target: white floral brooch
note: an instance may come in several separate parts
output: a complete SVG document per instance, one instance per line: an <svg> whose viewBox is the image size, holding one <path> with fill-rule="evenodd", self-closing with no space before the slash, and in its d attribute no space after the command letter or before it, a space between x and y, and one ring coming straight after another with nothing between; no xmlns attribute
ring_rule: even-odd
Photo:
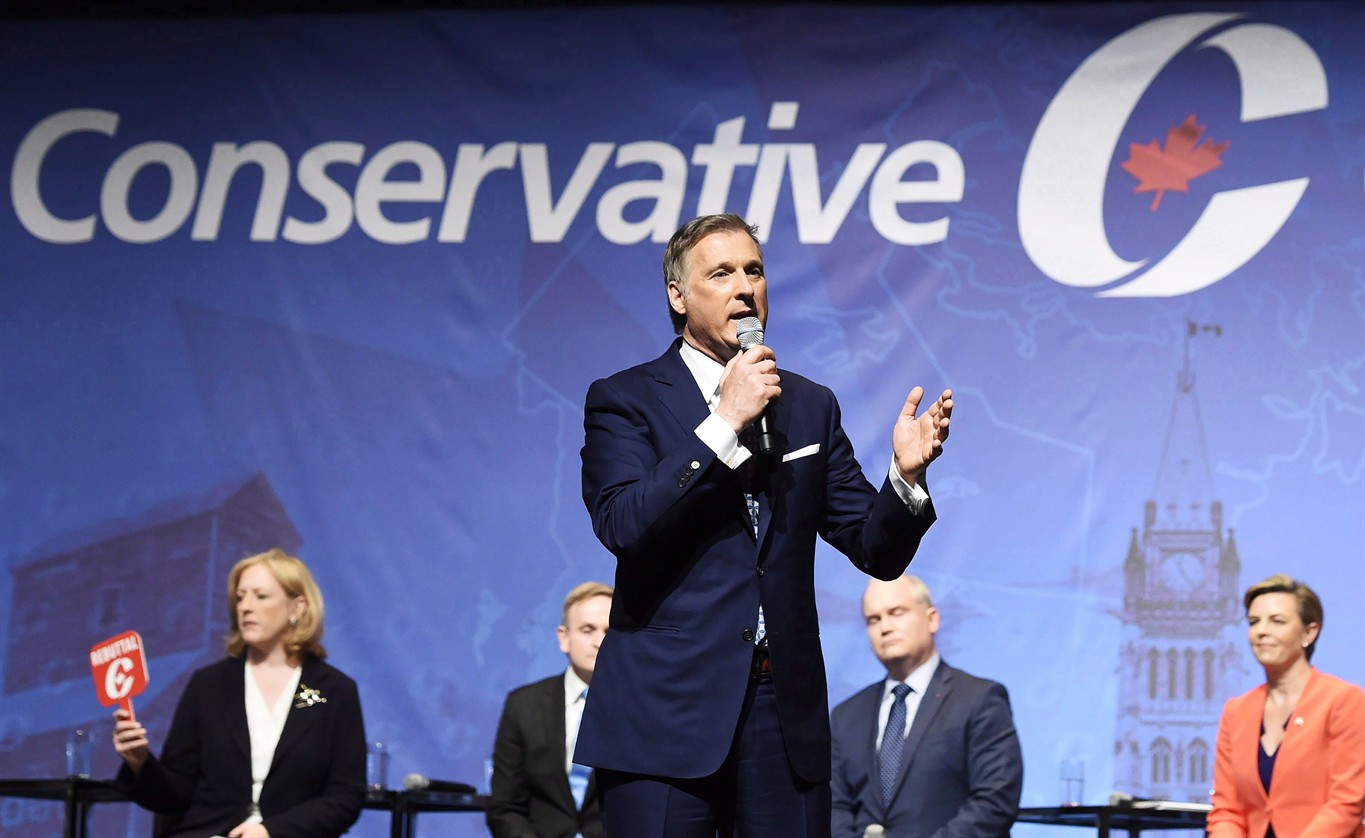
<svg viewBox="0 0 1365 838"><path fill-rule="evenodd" d="M294 708L304 708L326 703L327 699L317 689L311 688L300 682L298 692L295 697Z"/></svg>

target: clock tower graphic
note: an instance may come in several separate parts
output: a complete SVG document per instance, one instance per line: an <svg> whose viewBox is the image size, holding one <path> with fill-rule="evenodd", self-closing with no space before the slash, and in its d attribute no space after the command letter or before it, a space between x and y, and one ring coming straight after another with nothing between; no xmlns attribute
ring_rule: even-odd
<svg viewBox="0 0 1365 838"><path fill-rule="evenodd" d="M1141 797L1208 803L1211 786L1217 725L1222 706L1244 680L1240 655L1243 639L1239 556L1233 531L1224 529L1222 502L1216 498L1190 359L1190 341L1201 332L1222 333L1218 326L1190 323L1186 329L1184 368L1180 371L1154 488L1144 507L1142 527L1132 529L1124 569L1124 598L1118 615L1123 624L1118 671L1118 709L1114 762L1114 788Z"/></svg>

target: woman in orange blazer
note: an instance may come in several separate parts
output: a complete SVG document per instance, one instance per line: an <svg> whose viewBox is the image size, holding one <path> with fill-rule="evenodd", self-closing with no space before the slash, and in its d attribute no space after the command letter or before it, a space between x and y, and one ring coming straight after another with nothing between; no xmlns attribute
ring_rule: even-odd
<svg viewBox="0 0 1365 838"><path fill-rule="evenodd" d="M1323 624L1321 600L1304 584L1281 573L1250 587L1244 597L1252 652L1265 670L1266 683L1226 703L1219 725L1211 812L1208 817L1208 835L1216 838L1365 838L1365 690L1313 668L1309 663Z"/></svg>

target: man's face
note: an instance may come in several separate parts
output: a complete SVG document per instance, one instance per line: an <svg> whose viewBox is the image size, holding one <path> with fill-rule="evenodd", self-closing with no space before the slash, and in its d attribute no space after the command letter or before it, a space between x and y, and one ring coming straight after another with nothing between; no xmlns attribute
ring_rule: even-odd
<svg viewBox="0 0 1365 838"><path fill-rule="evenodd" d="M939 627L939 616L936 608L924 605L915 595L916 589L908 579L904 577L891 581L872 580L864 596L863 609L868 634L874 653L894 677L902 679L932 656L935 649L934 636Z"/></svg>
<svg viewBox="0 0 1365 838"><path fill-rule="evenodd" d="M747 232L737 230L713 233L701 239L689 250L685 259L686 290L675 282L668 285L669 301L674 310L687 317L682 335L688 342L719 363L726 364L739 350L735 321L744 317L756 317L766 326L767 310L767 290L762 259L758 246Z"/></svg>
<svg viewBox="0 0 1365 838"><path fill-rule="evenodd" d="M558 633L560 648L567 656L577 675L586 683L590 683L599 648L608 626L611 598L605 595L596 595L576 603L568 610L568 624L559 626Z"/></svg>

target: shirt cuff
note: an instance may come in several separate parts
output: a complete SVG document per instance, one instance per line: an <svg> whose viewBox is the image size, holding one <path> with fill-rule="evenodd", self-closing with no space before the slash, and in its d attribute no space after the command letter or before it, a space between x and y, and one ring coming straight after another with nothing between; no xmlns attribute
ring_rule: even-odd
<svg viewBox="0 0 1365 838"><path fill-rule="evenodd" d="M922 510L929 497L924 488L917 483L913 485L909 484L900 474L895 464L894 454L889 469L889 478L892 488L912 513L919 514Z"/></svg>
<svg viewBox="0 0 1365 838"><path fill-rule="evenodd" d="M696 436L714 452L719 460L730 469L736 469L751 457L752 453L744 446L739 443L738 436L730 425L722 418L712 412L695 430Z"/></svg>

